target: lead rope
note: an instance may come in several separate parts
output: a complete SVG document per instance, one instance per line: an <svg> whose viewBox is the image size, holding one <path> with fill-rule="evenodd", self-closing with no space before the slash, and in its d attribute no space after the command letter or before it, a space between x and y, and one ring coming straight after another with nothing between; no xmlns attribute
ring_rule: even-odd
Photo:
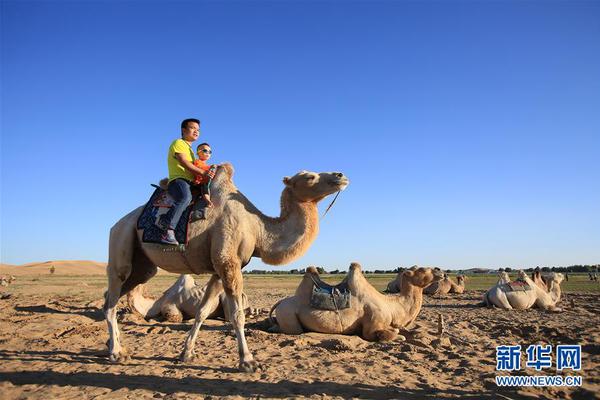
<svg viewBox="0 0 600 400"><path fill-rule="evenodd" d="M341 191L338 191L334 198L321 217L321 220L324 219L324 218L333 205L339 195Z"/></svg>

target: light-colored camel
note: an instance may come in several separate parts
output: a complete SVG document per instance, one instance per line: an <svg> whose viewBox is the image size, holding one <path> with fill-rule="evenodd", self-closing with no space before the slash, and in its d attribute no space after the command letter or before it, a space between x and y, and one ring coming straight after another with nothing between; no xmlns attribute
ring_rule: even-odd
<svg viewBox="0 0 600 400"><path fill-rule="evenodd" d="M444 276L442 280L434 282L423 290L423 293L429 295L447 294L451 291L453 283L448 275L444 273Z"/></svg>
<svg viewBox="0 0 600 400"><path fill-rule="evenodd" d="M245 316L243 309L243 282L241 269L250 262L251 257L260 257L263 262L273 265L285 264L303 256L318 234L319 222L317 203L329 195L344 189L350 181L340 172L318 173L304 171L283 179L284 187L281 197L281 214L277 218L265 216L237 189L232 180L233 168L230 164L222 164L218 169L211 187L212 208L206 219L190 223L188 231L188 243L183 251L164 251L173 247L141 243L142 232L137 230L136 225L144 206L140 207L124 217L112 227L109 240L108 289L104 308L109 332L109 358L114 362L126 360L128 355L121 343L117 320L117 304L120 298L138 285L146 282L156 274L158 266L167 271L182 274L212 273L191 330L187 337L182 355L182 361L191 361L194 356L194 346L200 327L218 301L220 293L224 290L231 309L229 318L235 330L240 358L239 368L245 371L253 371L260 367L248 348L244 332Z"/></svg>
<svg viewBox="0 0 600 400"><path fill-rule="evenodd" d="M145 285L139 285L127 295L129 307L146 319L161 317L170 322L178 322L195 317L206 291L206 285L203 286L197 285L192 275L184 274L177 279L175 283L166 290L159 299L152 299L145 296L144 293ZM225 294L223 291L219 296L219 301L211 304L208 318L221 318L228 320L231 311L228 305ZM242 293L244 313L248 317L252 312L246 294Z"/></svg>
<svg viewBox="0 0 600 400"><path fill-rule="evenodd" d="M561 291L560 284L564 278L561 273L553 274L550 278L551 289L548 293L536 285L523 271L519 271L518 276L518 280L525 282L530 288L530 290L522 290L512 291L508 288L506 283L499 283L488 290L484 296L484 302L489 306L494 306L505 309L514 309L521 310L528 309L534 306L545 310L556 311L563 311L555 305L560 301Z"/></svg>
<svg viewBox="0 0 600 400"><path fill-rule="evenodd" d="M13 275L9 275L5 276L0 276L0 286L2 286L6 287L13 283L16 279Z"/></svg>
<svg viewBox="0 0 600 400"><path fill-rule="evenodd" d="M336 311L316 309L310 305L313 288L313 278L318 277L318 273L314 267L309 267L296 291L294 296L281 300L272 307L270 316L275 313L280 332L288 334L299 334L308 331L337 334L358 334L364 339L370 341L392 340L397 337L400 328L406 327L415 320L422 306L422 289L431 283L443 279L443 274L439 269L421 268L403 271L401 292L397 294L385 295L376 290L365 278L358 263L352 263L345 279L350 291L350 307Z"/></svg>
<svg viewBox="0 0 600 400"><path fill-rule="evenodd" d="M454 293L459 294L463 293L465 289L465 285L466 277L463 275L457 275L456 277L457 283L454 283L451 279L451 288L449 292L450 293Z"/></svg>

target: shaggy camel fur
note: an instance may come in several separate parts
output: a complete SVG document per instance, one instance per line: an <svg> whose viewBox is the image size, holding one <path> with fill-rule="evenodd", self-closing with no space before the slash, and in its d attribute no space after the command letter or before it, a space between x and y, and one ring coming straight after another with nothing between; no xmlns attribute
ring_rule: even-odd
<svg viewBox="0 0 600 400"><path fill-rule="evenodd" d="M174 284L165 291L159 299L155 300L144 296L145 285L139 285L134 289L128 293L127 298L130 308L141 315L146 319L161 317L170 322L180 322L186 319L192 318L196 315L206 291L206 285L202 286L197 285L192 275L184 274L179 277ZM209 314L208 318L221 318L228 320L231 311L226 300L225 292L222 292L219 296L219 302L212 304L212 308L208 310ZM243 292L243 308L246 316L252 315L252 311L249 306L247 296Z"/></svg>
<svg viewBox="0 0 600 400"><path fill-rule="evenodd" d="M458 283L454 283L451 279L451 288L449 292L450 293L454 293L459 294L463 293L465 289L465 285L466 277L463 275L458 275L457 274L456 279Z"/></svg>
<svg viewBox="0 0 600 400"><path fill-rule="evenodd" d="M521 310L528 309L534 306L545 310L556 311L563 311L555 305L560 301L561 292L560 284L564 278L562 274L553 274L550 278L551 289L549 293L537 286L523 271L519 271L519 280L526 282L531 288L531 290L523 291L507 291L505 285L500 283L489 289L484 296L484 302L489 306L494 306L505 309L514 309Z"/></svg>
<svg viewBox="0 0 600 400"><path fill-rule="evenodd" d="M141 243L142 232L136 229L137 220L143 209L143 205L125 216L112 227L109 240L108 289L104 308L109 332L109 356L111 361L118 362L129 359L127 353L121 343L117 320L117 304L120 298L138 285L146 282L156 274L158 266L167 271L180 274L212 273L194 323L187 337L182 355L183 362L193 360L195 342L201 325L219 300L219 296L223 289L231 308L229 318L235 330L240 358L239 369L246 371L253 371L260 367L248 348L244 332L245 316L243 309L243 282L241 269L250 262L251 257L260 257L266 264L277 265L289 263L305 253L318 234L318 212L317 203L329 195L344 189L350 181L339 172L317 173L304 171L283 179L284 187L281 198L281 215L276 218L265 216L237 189L232 180L233 168L230 164L223 164L218 168L211 187L211 199L214 205L206 220L201 220L191 223L188 230L188 243L183 251L165 251L169 246Z"/></svg>
<svg viewBox="0 0 600 400"><path fill-rule="evenodd" d="M358 334L364 339L370 341L392 340L397 337L400 328L404 328L415 320L422 306L422 289L433 282L443 278L442 272L438 269L422 268L404 271L402 279L402 286L400 294L392 295L385 295L376 290L365 278L358 263L351 263L346 279L351 295L350 307L336 311L315 309L309 306L314 283L311 275L318 276L318 273L314 267L309 267L296 291L294 296L283 299L272 307L270 317L275 310L277 322L281 332L288 334L298 334L308 331L339 334Z"/></svg>
<svg viewBox="0 0 600 400"><path fill-rule="evenodd" d="M443 294L447 294L451 291L453 283L448 275L444 273L444 277L441 281L435 282L430 285L423 290L423 293L429 295Z"/></svg>

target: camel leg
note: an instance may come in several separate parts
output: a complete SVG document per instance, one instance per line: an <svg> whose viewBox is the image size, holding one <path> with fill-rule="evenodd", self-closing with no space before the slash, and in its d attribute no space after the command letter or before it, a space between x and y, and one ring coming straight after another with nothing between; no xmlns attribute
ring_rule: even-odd
<svg viewBox="0 0 600 400"><path fill-rule="evenodd" d="M196 314L194 323L186 339L183 352L180 359L184 362L188 362L193 360L195 343L201 326L216 307L216 304L219 300L219 296L223 290L219 276L215 274L210 279L206 286L206 290Z"/></svg>
<svg viewBox="0 0 600 400"><path fill-rule="evenodd" d="M281 333L296 335L302 334L304 331L296 313L297 307L295 298L287 298L280 301L280 302L275 309L277 324Z"/></svg>
<svg viewBox="0 0 600 400"><path fill-rule="evenodd" d="M228 305L230 311L229 320L232 324L235 331L238 345L238 352L240 357L239 370L246 372L253 372L261 368L259 363L254 360L253 356L249 350L247 344L244 331L245 319L245 315L243 299L243 279L240 267L229 265L224 268L222 279Z"/></svg>
<svg viewBox="0 0 600 400"><path fill-rule="evenodd" d="M107 268L108 282L108 287L104 309L109 333L109 359L113 362L125 362L129 357L126 351L121 345L121 337L117 322L117 305L120 298L138 285L144 283L156 274L157 269L145 255L136 245L136 234L134 222L136 213L135 211L122 219L111 229L109 243L109 260Z"/></svg>
<svg viewBox="0 0 600 400"><path fill-rule="evenodd" d="M183 321L183 315L181 311L177 308L176 304L172 303L164 303L161 308L160 313L165 320L169 322L179 323Z"/></svg>
<svg viewBox="0 0 600 400"><path fill-rule="evenodd" d="M376 317L371 314L373 314L370 310L365 316L367 322L363 324L362 335L363 338L368 341L378 342L379 341L390 341L396 339L398 336L399 330L390 326L386 326L382 323L376 321Z"/></svg>
<svg viewBox="0 0 600 400"><path fill-rule="evenodd" d="M104 308L105 312L105 317L107 322L109 334L109 340L108 344L109 350L109 359L113 362L123 362L129 359L129 356L126 351L121 345L120 340L120 335L117 320L117 306L120 296L121 288L123 282L116 276L109 276L109 285Z"/></svg>

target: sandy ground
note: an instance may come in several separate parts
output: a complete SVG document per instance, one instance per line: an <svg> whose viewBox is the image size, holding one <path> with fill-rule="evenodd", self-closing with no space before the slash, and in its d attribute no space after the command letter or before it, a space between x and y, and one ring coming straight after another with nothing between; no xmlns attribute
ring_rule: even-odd
<svg viewBox="0 0 600 400"><path fill-rule="evenodd" d="M111 364L107 359L107 331L101 310L105 279L100 275L43 275L21 274L11 286L0 290L11 297L0 301L0 398L5 399L70 399L113 398L117 399L260 398L356 398L373 399L500 398L585 399L600 398L600 295L596 293L568 293L564 313L549 313L536 310L506 312L478 307L482 291L469 291L464 294L427 299L414 327L404 333L406 340L383 343L370 343L356 337L309 333L299 336L267 333L268 323L266 313L247 319L248 344L265 369L249 375L236 370L238 359L236 342L228 323L216 320L207 321L200 332L197 344L199 359L191 364L180 364L178 357L191 322L171 323L144 320L123 310L120 320L124 344L133 356L129 363L122 365ZM558 344L582 344L582 388L497 388L495 384L495 345L520 344L524 347L539 342ZM279 298L292 294L298 281L252 277L247 279L246 291L253 307L268 308ZM176 279L175 274L155 277L149 286L150 292L156 296ZM444 315L448 328L446 339L436 341L438 312ZM555 366L541 373L523 368L519 375L556 375ZM3 273L13 269L3 266ZM45 264L39 273L48 269Z"/></svg>

